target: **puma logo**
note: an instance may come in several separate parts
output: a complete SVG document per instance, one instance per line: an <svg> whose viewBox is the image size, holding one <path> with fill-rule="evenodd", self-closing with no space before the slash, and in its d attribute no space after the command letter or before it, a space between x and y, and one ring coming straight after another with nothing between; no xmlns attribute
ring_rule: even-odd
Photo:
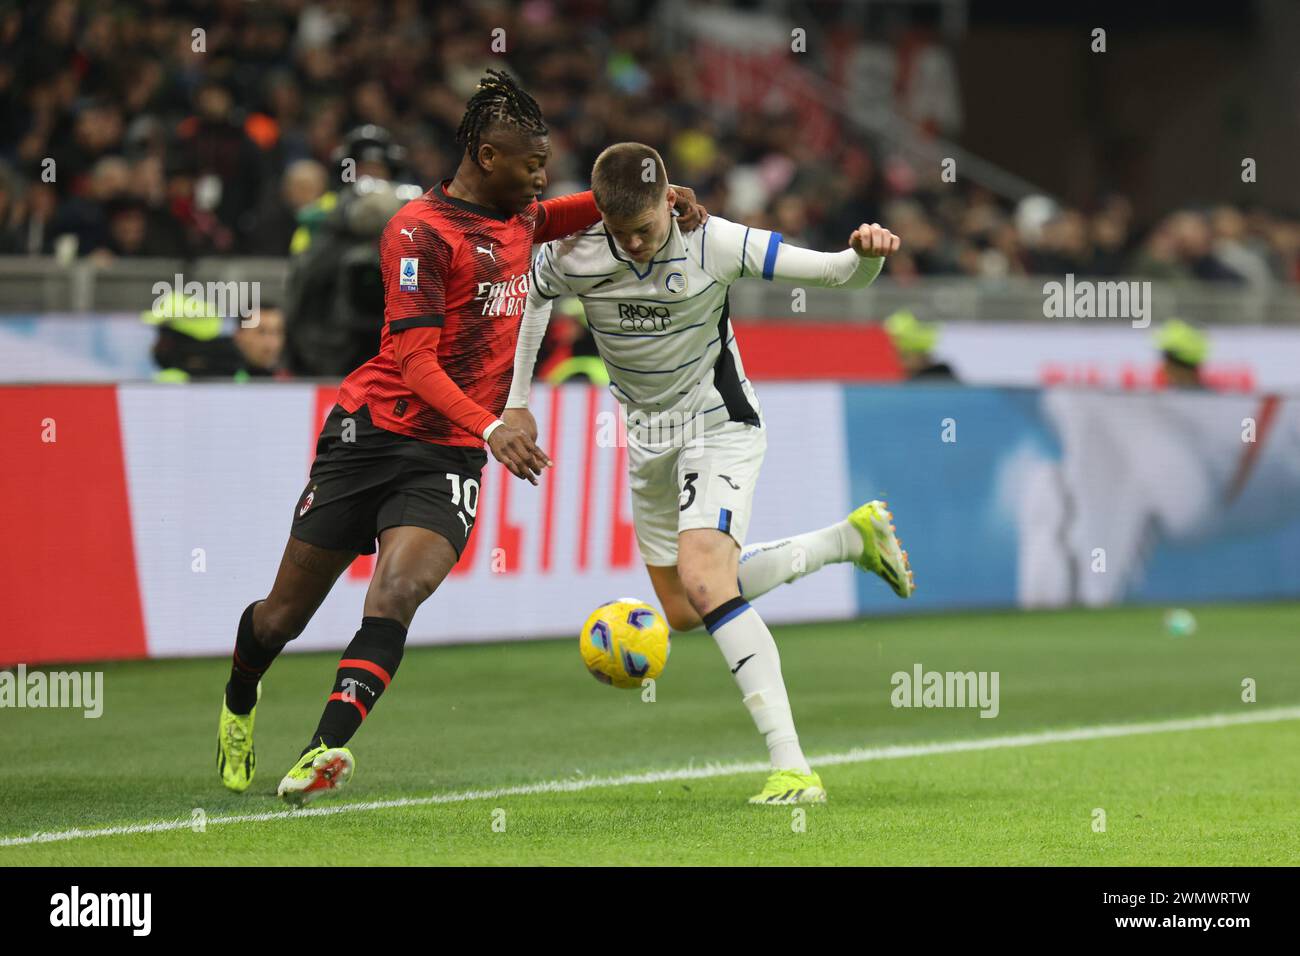
<svg viewBox="0 0 1300 956"><path fill-rule="evenodd" d="M495 264L495 257L493 249L495 244L490 244L486 248L482 246L476 246L476 251L488 255Z"/></svg>
<svg viewBox="0 0 1300 956"><path fill-rule="evenodd" d="M469 525L465 515L462 511L458 511L458 517L461 519L464 526L465 532L466 537L468 537L469 531Z"/></svg>
<svg viewBox="0 0 1300 956"><path fill-rule="evenodd" d="M399 229L399 232L408 238L409 240L414 241L415 226L408 229L406 228Z"/></svg>

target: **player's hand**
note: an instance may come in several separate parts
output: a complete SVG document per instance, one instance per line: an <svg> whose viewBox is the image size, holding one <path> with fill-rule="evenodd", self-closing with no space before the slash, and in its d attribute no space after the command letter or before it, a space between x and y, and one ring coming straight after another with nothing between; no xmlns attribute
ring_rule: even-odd
<svg viewBox="0 0 1300 956"><path fill-rule="evenodd" d="M697 202L694 191L689 187L669 185L676 195L674 207L678 214L677 223L682 233L688 233L700 226L707 220L709 214L706 208Z"/></svg>
<svg viewBox="0 0 1300 956"><path fill-rule="evenodd" d="M525 433L532 441L536 441L538 434L538 428L535 418L529 409L521 407L519 408L508 408L503 412L502 419L508 426L514 427Z"/></svg>
<svg viewBox="0 0 1300 956"><path fill-rule="evenodd" d="M495 429L488 440L488 444L495 458L517 477L525 479L536 485L542 471L553 464L549 456L536 445L526 432L507 423Z"/></svg>
<svg viewBox="0 0 1300 956"><path fill-rule="evenodd" d="M849 246L861 257L886 257L899 250L901 242L899 237L877 223L868 224L864 223L849 236Z"/></svg>

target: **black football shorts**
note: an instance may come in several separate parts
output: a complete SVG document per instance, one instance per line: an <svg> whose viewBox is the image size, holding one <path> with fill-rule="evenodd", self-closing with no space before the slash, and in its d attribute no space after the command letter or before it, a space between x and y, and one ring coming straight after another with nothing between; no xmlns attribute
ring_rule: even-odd
<svg viewBox="0 0 1300 956"><path fill-rule="evenodd" d="M308 484L296 504L291 529L292 536L318 547L370 554L376 552L376 538L385 528L407 525L429 529L447 538L459 556L467 545L474 523L486 451L481 448L465 448L432 444L374 426L366 406L350 413L337 404L329 415L320 434Z"/></svg>

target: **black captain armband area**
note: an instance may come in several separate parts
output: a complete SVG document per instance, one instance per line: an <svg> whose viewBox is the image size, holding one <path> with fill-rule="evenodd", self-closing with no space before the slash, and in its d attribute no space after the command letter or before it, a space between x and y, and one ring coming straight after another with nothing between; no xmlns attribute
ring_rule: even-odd
<svg viewBox="0 0 1300 956"><path fill-rule="evenodd" d="M417 316L394 320L388 324L390 332L397 332L415 328L443 328L445 321L445 315L439 314L433 315Z"/></svg>

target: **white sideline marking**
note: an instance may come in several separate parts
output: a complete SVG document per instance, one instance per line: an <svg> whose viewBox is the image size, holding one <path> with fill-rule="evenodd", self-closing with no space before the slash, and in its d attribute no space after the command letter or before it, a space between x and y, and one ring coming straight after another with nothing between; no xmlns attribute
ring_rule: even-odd
<svg viewBox="0 0 1300 956"><path fill-rule="evenodd" d="M1237 714L1222 714L1140 723L1095 726L945 742L865 748L810 758L811 765L821 766L1093 740L1162 733L1209 729L1300 719L1300 706L1265 709ZM297 810L211 817L206 820L207 825L250 823L396 808L426 806L514 796L577 792L590 789L718 777L769 770L767 761L751 761L630 774L616 777L595 777L553 781L492 789L357 803L337 803ZM92 829L73 829L0 839L0 847L56 842L100 837L185 830L192 827L190 818Z"/></svg>

